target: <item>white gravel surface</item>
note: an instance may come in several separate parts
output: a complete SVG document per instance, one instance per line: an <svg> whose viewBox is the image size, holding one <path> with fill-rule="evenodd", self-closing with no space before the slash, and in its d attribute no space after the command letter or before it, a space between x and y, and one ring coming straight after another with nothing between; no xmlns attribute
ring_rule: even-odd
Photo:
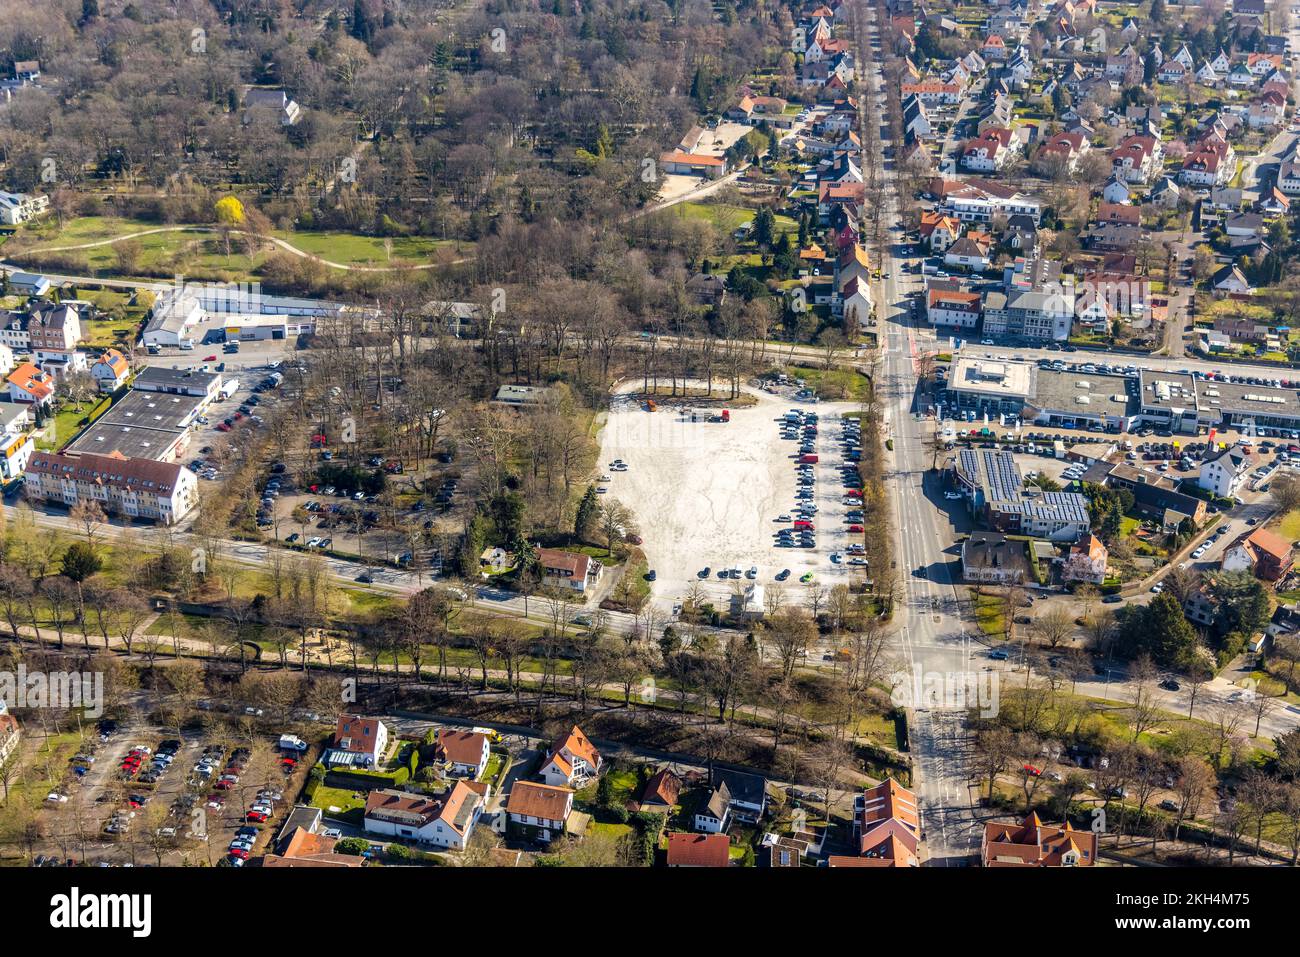
<svg viewBox="0 0 1300 957"><path fill-rule="evenodd" d="M756 391L757 406L731 410L731 423L690 422L679 411L680 401L660 402L658 411L650 414L635 403L615 398L601 437L600 471L612 477L607 495L627 506L635 514L650 567L658 575L652 589L655 601L666 608L681 600L704 567L711 568L705 591L725 604L735 587L750 580L718 579L721 568L758 566L757 582L770 589L778 572L788 567L791 573L783 589L792 598L803 588L798 578L810 570L821 587L849 580L849 566L830 562L829 555L862 537L847 532L839 473L841 414L854 408L850 403L797 403L790 398ZM796 406L819 413L817 484L817 543L814 549L776 547L774 533L784 525L773 521L780 514L794 512L798 443L782 439L777 419ZM628 464L628 471L610 471L609 464L619 458Z"/></svg>

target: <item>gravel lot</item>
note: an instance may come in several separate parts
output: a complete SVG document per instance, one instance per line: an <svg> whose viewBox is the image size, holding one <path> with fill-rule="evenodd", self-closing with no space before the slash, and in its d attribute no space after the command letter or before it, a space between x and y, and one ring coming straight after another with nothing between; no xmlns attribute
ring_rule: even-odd
<svg viewBox="0 0 1300 957"><path fill-rule="evenodd" d="M661 402L656 413L648 413L633 402L615 399L604 429L599 469L612 476L608 493L633 511L645 543L642 547L657 578L652 590L655 601L667 609L683 597L706 565L712 570L704 589L723 604L742 580L719 580L718 571L727 567L758 568L757 582L770 587L777 573L788 568L787 595L800 589L799 577L810 570L822 586L849 580L850 568L830 562L829 555L861 537L846 532L838 467L842 460L839 444L841 414L854 408L851 403L797 403L789 398L752 390L758 405L731 411L731 423L690 422L679 413L677 401ZM797 443L782 439L777 419L796 406L819 414L817 482L817 543L814 549L775 547L776 515L792 512L795 503ZM626 472L609 471L610 462L622 458L629 466Z"/></svg>

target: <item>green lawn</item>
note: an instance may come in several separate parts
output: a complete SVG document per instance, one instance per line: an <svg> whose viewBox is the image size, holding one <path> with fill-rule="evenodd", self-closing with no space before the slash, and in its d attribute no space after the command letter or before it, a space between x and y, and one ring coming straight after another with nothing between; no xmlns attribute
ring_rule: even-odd
<svg viewBox="0 0 1300 957"><path fill-rule="evenodd" d="M198 271L253 275L276 249L268 243L250 256L243 238L232 237L228 254L225 242L219 235L203 231L211 224L196 224L194 229L171 229L133 238L139 250L135 270L149 272L184 267L193 273ZM304 232L276 229L270 234L307 253L344 266L392 266L430 262L439 250L450 248L455 256L472 255L472 245L424 237L375 237L337 231ZM106 216L86 216L66 220L60 228L54 219L48 219L39 226L22 231L19 250L9 254L21 260L23 250L51 249L99 242L175 225ZM108 244L59 254L83 260L87 269L120 272L118 244Z"/></svg>
<svg viewBox="0 0 1300 957"><path fill-rule="evenodd" d="M1281 521L1278 530L1282 537L1288 540L1293 541L1300 538L1300 509L1289 512Z"/></svg>
<svg viewBox="0 0 1300 957"><path fill-rule="evenodd" d="M986 594L972 594L976 623L984 634L992 636L1004 636L1006 632L1006 622L1003 610L1003 602L999 596Z"/></svg>
<svg viewBox="0 0 1300 957"><path fill-rule="evenodd" d="M751 208L718 203L686 202L672 207L678 218L708 221L725 231L731 233L753 220L756 210ZM779 214L775 216L775 229L777 233L798 233L798 223L790 217Z"/></svg>
<svg viewBox="0 0 1300 957"><path fill-rule="evenodd" d="M802 366L790 366L785 370L792 378L803 379L807 387L814 389L819 398L838 401L863 401L868 398L870 387L867 377L853 370L836 368L828 370Z"/></svg>

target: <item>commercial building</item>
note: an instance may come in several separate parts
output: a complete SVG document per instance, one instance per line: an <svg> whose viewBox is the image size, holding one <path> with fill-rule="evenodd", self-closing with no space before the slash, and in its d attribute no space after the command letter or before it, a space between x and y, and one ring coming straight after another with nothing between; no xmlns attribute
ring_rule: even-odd
<svg viewBox="0 0 1300 957"><path fill-rule="evenodd" d="M976 520L992 530L1047 539L1058 542L1072 542L1089 533L1090 521L1084 496L1071 492L1051 492L1024 486L1013 456L1010 452L982 449L960 449L954 465L954 484L966 496Z"/></svg>
<svg viewBox="0 0 1300 957"><path fill-rule="evenodd" d="M948 382L948 398L958 409L978 415L1020 414L1035 394L1037 377L1041 371L1031 363L1006 360L994 360L979 358L969 354L959 354L954 361Z"/></svg>
<svg viewBox="0 0 1300 957"><path fill-rule="evenodd" d="M133 390L113 405L81 433L67 449L71 452L87 452L101 455L118 454L131 458L149 459L161 462L174 462L182 458L188 448L192 425L206 403L204 399L193 396Z"/></svg>
<svg viewBox="0 0 1300 957"><path fill-rule="evenodd" d="M145 391L197 397L209 402L219 393L222 382L222 374L186 369L171 369L160 366L149 366L138 373L132 383L133 391Z"/></svg>
<svg viewBox="0 0 1300 957"><path fill-rule="evenodd" d="M1300 391L1199 378L1184 373L1145 370L1140 373L1140 396L1138 414L1143 422L1181 434L1191 434L1211 428L1234 428L1249 433L1253 427L1300 431Z"/></svg>
<svg viewBox="0 0 1300 957"><path fill-rule="evenodd" d="M197 479L192 472L175 463L129 458L119 453L105 455L67 452L63 453L35 452L26 465L26 493L35 498L70 507L83 500L97 501L108 515L121 515L172 524L184 518L198 503Z"/></svg>

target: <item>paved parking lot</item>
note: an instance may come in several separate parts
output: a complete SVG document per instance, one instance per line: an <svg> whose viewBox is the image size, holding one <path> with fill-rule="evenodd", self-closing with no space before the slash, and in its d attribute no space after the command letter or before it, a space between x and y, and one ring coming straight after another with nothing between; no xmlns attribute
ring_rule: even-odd
<svg viewBox="0 0 1300 957"><path fill-rule="evenodd" d="M243 819L245 805L252 803L263 784L284 792L284 777L275 758L259 758L257 767L250 767L239 783L225 791L213 787L236 747L225 734L178 733L134 723L119 727L106 741L99 741L97 732L91 731L81 752L92 754L95 760L79 779L70 770L65 803L46 801L41 813L49 820L49 834L82 833L86 840L58 851L59 858L69 855L90 865L153 864L160 849L164 865L191 862L219 863L238 829L247 826ZM143 777L166 740L176 742L173 760L151 783ZM195 767L209 749L219 748L216 769L208 779L195 773ZM285 804L279 799L269 822L257 825L260 837L269 837L278 826ZM133 751L141 753L133 773L123 772L123 761ZM211 796L224 801L224 807L209 807Z"/></svg>
<svg viewBox="0 0 1300 957"><path fill-rule="evenodd" d="M830 553L842 551L857 537L848 532L838 468L845 462L840 447L841 415L854 409L851 403L796 404L787 397L747 390L758 402L749 408L730 409L730 422L691 421L679 411L679 403L664 401L654 414L625 399L615 399L602 434L601 470L617 458L627 462L628 470L609 472L608 493L632 510L645 542L643 548L658 579L653 584L654 601L667 608L682 599L696 582L704 581L705 593L724 607L741 580L718 579L720 569L757 569L756 581L770 588L779 572L788 569L787 590L799 588L799 579L810 571L821 585L849 581L850 566L830 562ZM815 465L816 541L815 548L782 548L777 545L778 516L796 512L798 442L781 439L783 417L792 406L816 412L819 418ZM706 566L711 570L706 581L698 576Z"/></svg>

